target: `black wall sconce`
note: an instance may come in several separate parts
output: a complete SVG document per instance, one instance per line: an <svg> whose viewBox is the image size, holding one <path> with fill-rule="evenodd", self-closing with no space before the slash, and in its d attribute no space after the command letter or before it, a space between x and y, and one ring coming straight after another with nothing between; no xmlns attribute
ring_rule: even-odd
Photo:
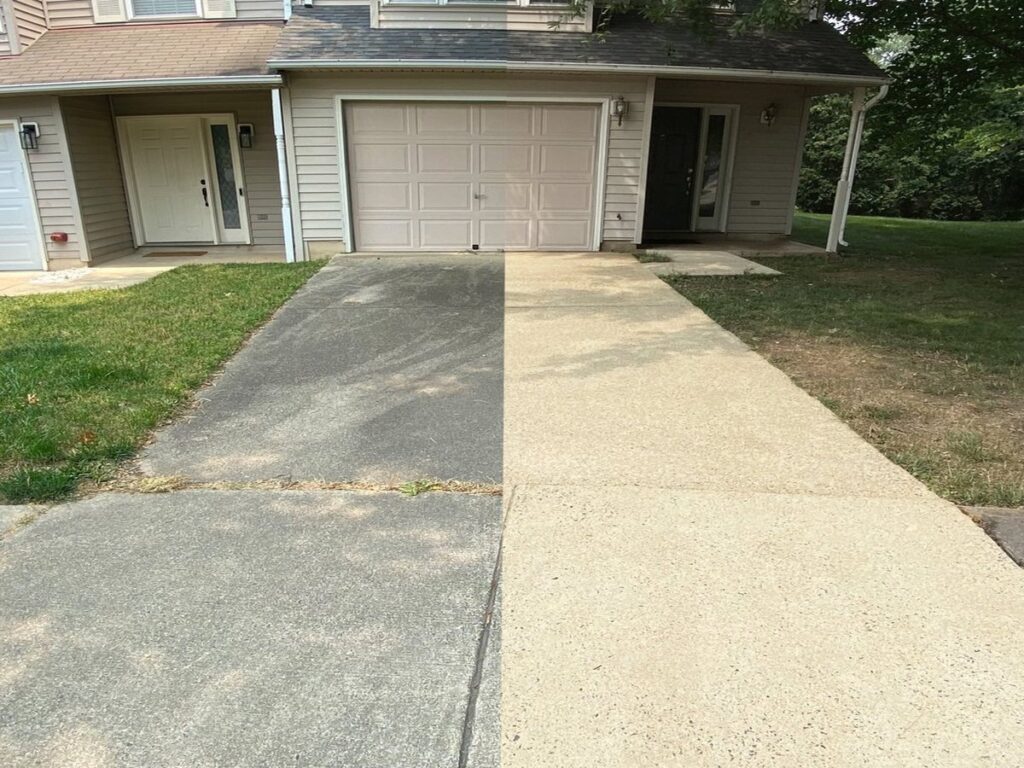
<svg viewBox="0 0 1024 768"><path fill-rule="evenodd" d="M760 124L770 127L774 124L777 113L777 108L775 104L771 103L762 110L760 117Z"/></svg>
<svg viewBox="0 0 1024 768"><path fill-rule="evenodd" d="M621 95L612 101L612 113L617 119L619 127L621 126L624 118L628 115L629 107L628 103Z"/></svg>
<svg viewBox="0 0 1024 768"><path fill-rule="evenodd" d="M249 149L253 146L254 132L254 128L253 124L247 123L237 125L239 144L241 148Z"/></svg>
<svg viewBox="0 0 1024 768"><path fill-rule="evenodd" d="M22 148L26 150L33 150L38 149L38 141L40 133L38 123L32 122L24 122L20 124L19 137Z"/></svg>

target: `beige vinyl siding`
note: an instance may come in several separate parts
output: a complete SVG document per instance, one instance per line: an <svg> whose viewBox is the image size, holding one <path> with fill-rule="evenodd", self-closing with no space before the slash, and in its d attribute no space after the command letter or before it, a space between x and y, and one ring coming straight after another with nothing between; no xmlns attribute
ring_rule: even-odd
<svg viewBox="0 0 1024 768"><path fill-rule="evenodd" d="M281 200L277 169L277 159L269 91L255 90L251 91L219 91L116 96L112 100L115 115L212 114L232 113L238 123L252 123L254 127L254 142L252 149L240 149L252 238L255 245L282 245L284 237L281 216Z"/></svg>
<svg viewBox="0 0 1024 768"><path fill-rule="evenodd" d="M562 9L542 5L521 7L509 5L488 8L472 7L457 4L437 6L419 4L381 3L377 15L378 19L377 26L383 29L403 28L430 29L461 28L484 29L507 29L548 32L552 31L552 22L561 22L555 31L575 33L588 32L588 15L562 21Z"/></svg>
<svg viewBox="0 0 1024 768"><path fill-rule="evenodd" d="M21 43L22 50L37 40L47 30L46 15L43 0L12 0L12 4L17 21L17 27Z"/></svg>
<svg viewBox="0 0 1024 768"><path fill-rule="evenodd" d="M396 94L396 98L437 97L491 97L500 102L504 97L548 99L613 98L621 95L630 102L630 112L620 128L614 118L610 119L608 173L603 212L603 241L632 241L635 227L642 144L646 79L641 77L584 77L566 78L488 74L333 74L300 73L289 76L297 187L293 196L298 207L303 240L343 241L345 226L341 191L336 96L344 94Z"/></svg>
<svg viewBox="0 0 1024 768"><path fill-rule="evenodd" d="M95 24L91 0L47 0L51 28L90 25ZM279 0L236 0L236 13L238 19L283 19L283 3Z"/></svg>
<svg viewBox="0 0 1024 768"><path fill-rule="evenodd" d="M52 28L68 27L90 25L94 23L92 5L90 0L46 0L51 29Z"/></svg>
<svg viewBox="0 0 1024 768"><path fill-rule="evenodd" d="M40 129L39 149L27 152L32 181L42 226L45 246L50 269L63 269L80 266L83 248L71 191L72 183L69 163L60 134L59 107L56 97L47 97L0 99L0 119L38 122ZM68 243L54 243L48 238L55 232L68 233Z"/></svg>
<svg viewBox="0 0 1024 768"><path fill-rule="evenodd" d="M739 111L730 200L726 229L728 233L748 235L779 235L787 233L790 223L793 184L799 171L802 151L802 126L806 97L803 86L763 84L724 83L659 79L656 86L656 102L707 103L738 105ZM770 104L775 104L777 110L775 123L771 127L760 124L760 113Z"/></svg>
<svg viewBox="0 0 1024 768"><path fill-rule="evenodd" d="M91 263L97 263L130 252L134 247L118 152L114 125L107 96L83 96L61 99L61 107L64 118L83 227Z"/></svg>

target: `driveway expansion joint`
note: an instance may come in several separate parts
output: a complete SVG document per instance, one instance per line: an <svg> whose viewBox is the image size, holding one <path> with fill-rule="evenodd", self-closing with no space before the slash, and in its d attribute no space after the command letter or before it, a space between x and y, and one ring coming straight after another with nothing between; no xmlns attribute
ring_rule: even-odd
<svg viewBox="0 0 1024 768"><path fill-rule="evenodd" d="M491 634L498 590L500 586L500 581L502 558L502 544L503 538L499 536L493 573L487 596L481 629L477 645L473 673L470 680L468 697L459 751L458 768L468 768L473 742L474 727L488 646Z"/></svg>

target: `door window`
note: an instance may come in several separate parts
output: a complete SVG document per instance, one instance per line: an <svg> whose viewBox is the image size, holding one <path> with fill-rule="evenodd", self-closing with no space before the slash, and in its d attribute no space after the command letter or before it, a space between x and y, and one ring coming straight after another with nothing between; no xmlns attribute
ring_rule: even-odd
<svg viewBox="0 0 1024 768"><path fill-rule="evenodd" d="M228 126L223 124L212 124L210 127L214 161L217 180L217 188L223 227L227 230L241 230L241 217L237 184L232 152L231 137Z"/></svg>
<svg viewBox="0 0 1024 768"><path fill-rule="evenodd" d="M722 219L722 210L725 204L724 189L727 181L729 160L728 154L731 111L706 108L705 113L697 202L697 230L714 231L721 229Z"/></svg>

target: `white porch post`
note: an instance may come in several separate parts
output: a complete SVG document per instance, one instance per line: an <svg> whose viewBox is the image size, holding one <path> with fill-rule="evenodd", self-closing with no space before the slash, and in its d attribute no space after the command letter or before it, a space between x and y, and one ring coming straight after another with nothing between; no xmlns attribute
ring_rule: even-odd
<svg viewBox="0 0 1024 768"><path fill-rule="evenodd" d="M286 262L291 263L296 262L296 254L287 163L284 122L280 88L271 89L273 118L281 199L282 219L284 234Z"/></svg>
<svg viewBox="0 0 1024 768"><path fill-rule="evenodd" d="M865 102L866 89L862 87L855 88L854 92L851 119L841 175L837 187L826 247L828 253L837 253L839 245L847 245L844 239L844 235L859 152L867 111L884 98L888 91L888 85L882 85L880 91L869 101Z"/></svg>

